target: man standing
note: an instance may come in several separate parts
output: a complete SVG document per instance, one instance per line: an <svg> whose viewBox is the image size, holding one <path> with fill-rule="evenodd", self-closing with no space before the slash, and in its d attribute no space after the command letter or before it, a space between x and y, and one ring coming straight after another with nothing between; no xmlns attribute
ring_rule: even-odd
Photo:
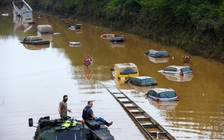
<svg viewBox="0 0 224 140"><path fill-rule="evenodd" d="M63 101L60 102L59 105L58 111L60 115L60 116L62 119L67 117L67 112L70 112L71 114L71 109L67 109L67 103L66 103L68 99L68 95L64 95L63 97Z"/></svg>
<svg viewBox="0 0 224 140"><path fill-rule="evenodd" d="M102 118L100 117L95 117L93 113L93 110L91 109L93 105L93 101L88 101L87 106L83 109L82 118L86 121L87 120L91 120L92 119L98 122L98 121L103 123L107 126L110 127L108 126L112 125L113 122L111 122L109 123Z"/></svg>

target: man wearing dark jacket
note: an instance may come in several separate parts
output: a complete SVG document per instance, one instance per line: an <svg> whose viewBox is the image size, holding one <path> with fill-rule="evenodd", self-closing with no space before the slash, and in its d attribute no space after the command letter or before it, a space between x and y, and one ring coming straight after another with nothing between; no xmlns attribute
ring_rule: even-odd
<svg viewBox="0 0 224 140"><path fill-rule="evenodd" d="M100 117L95 117L93 113L93 110L91 109L93 105L93 101L88 101L88 102L87 106L83 109L82 118L86 121L87 120L91 120L92 119L98 122L102 122L103 123L107 126L110 127L108 126L112 125L113 122L111 122L109 123L102 118Z"/></svg>

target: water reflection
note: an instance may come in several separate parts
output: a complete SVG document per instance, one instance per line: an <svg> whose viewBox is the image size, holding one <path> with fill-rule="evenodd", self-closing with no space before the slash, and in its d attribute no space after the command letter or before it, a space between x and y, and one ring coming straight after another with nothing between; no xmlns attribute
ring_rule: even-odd
<svg viewBox="0 0 224 140"><path fill-rule="evenodd" d="M151 62L156 63L164 63L168 62L170 58L169 57L163 58L156 58L148 56L147 56Z"/></svg>
<svg viewBox="0 0 224 140"><path fill-rule="evenodd" d="M32 26L33 19L31 18L30 20L29 18L27 19L18 17L14 17L13 19L14 25L14 32L16 30L20 30L24 32L26 32L31 29L33 25Z"/></svg>
<svg viewBox="0 0 224 140"><path fill-rule="evenodd" d="M118 89L131 89L127 83L124 82L126 81L121 79L115 78L114 79L115 84Z"/></svg>
<svg viewBox="0 0 224 140"><path fill-rule="evenodd" d="M53 34L41 34L38 32L37 31L37 35L41 37L43 40L47 40L51 42L52 42L53 38Z"/></svg>
<svg viewBox="0 0 224 140"><path fill-rule="evenodd" d="M179 103L179 101L173 102L158 102L154 101L150 98L148 98L146 97L151 105L152 105L161 110L175 110L175 109Z"/></svg>
<svg viewBox="0 0 224 140"><path fill-rule="evenodd" d="M194 74L184 75L178 75L170 74L162 73L168 80L176 82L187 82L191 81L194 76Z"/></svg>
<svg viewBox="0 0 224 140"><path fill-rule="evenodd" d="M117 43L111 43L113 42L110 43L113 49L114 48L119 47L117 48L122 47L122 48L125 47L125 43L119 43L121 42Z"/></svg>
<svg viewBox="0 0 224 140"><path fill-rule="evenodd" d="M90 67L85 67L84 70L86 78L89 80L92 78L92 71Z"/></svg>
<svg viewBox="0 0 224 140"><path fill-rule="evenodd" d="M23 44L24 47L29 50L41 50L47 48L49 48L50 44L39 45L27 44Z"/></svg>

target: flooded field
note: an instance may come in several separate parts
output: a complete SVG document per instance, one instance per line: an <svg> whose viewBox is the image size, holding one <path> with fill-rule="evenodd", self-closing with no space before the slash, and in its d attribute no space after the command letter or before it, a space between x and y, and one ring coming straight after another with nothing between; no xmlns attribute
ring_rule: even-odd
<svg viewBox="0 0 224 140"><path fill-rule="evenodd" d="M0 139L5 140L21 139L26 140L30 140L34 136L35 128L28 128L28 118L33 117L36 123L40 117L49 115L52 119L60 117L57 111L58 105L65 93L69 96L68 107L72 109L70 116L80 119L82 111L88 100L94 100L94 108L95 116L100 116L115 123L108 128L113 136L118 140L131 139L129 140L145 139L143 135L127 114L111 95L102 85L114 86L116 85L130 98L140 106L157 121L177 139L181 140L204 139L224 139L224 69L224 65L195 56L191 56L191 61L188 65L194 70L194 76L185 78L168 76L159 73L158 71L170 65L184 65L182 57L186 54L184 52L173 47L163 46L150 40L144 39L137 36L107 29L71 19L61 19L51 15L44 15L38 18L39 13L34 13L34 18L35 24L28 24L20 20L13 20L12 12L1 7L0 13L8 12L9 16L0 16L0 114L0 123L2 126L0 129ZM158 83L158 87L169 87L175 90L180 99L180 102L170 103L157 103L145 98L143 92L149 90L142 87L135 87L134 89L127 85L113 79L110 69L116 63L128 63L132 62L137 65L141 75L154 77ZM36 30L39 24L48 24L52 26L54 31L54 35L43 35L44 39L50 40L50 45L39 46L31 45L24 45L20 42L27 36L37 35ZM165 63L157 63L159 60L150 59L143 54L150 49L165 50L170 54L170 59ZM119 36L124 35L126 40L123 44L117 43L112 44L108 40L100 38L101 35L107 33L114 33ZM80 22L83 26L83 29L78 31L68 30L66 22L70 22L72 26ZM88 68L85 67L84 60L88 54L93 60L93 64ZM73 47L69 46L69 42L81 42L83 46Z"/></svg>

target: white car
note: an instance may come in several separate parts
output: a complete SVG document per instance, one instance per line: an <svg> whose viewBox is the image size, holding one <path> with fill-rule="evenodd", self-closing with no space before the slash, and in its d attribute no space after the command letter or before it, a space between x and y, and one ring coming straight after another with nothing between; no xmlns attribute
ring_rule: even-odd
<svg viewBox="0 0 224 140"><path fill-rule="evenodd" d="M157 71L164 74L171 74L183 76L186 75L193 74L193 70L188 66L178 66L173 65L169 66L164 69Z"/></svg>
<svg viewBox="0 0 224 140"><path fill-rule="evenodd" d="M156 88L149 90L146 94L145 93L146 97L150 98L155 101L158 102L168 102L179 101L179 97L177 96L175 91L173 89L169 88Z"/></svg>

